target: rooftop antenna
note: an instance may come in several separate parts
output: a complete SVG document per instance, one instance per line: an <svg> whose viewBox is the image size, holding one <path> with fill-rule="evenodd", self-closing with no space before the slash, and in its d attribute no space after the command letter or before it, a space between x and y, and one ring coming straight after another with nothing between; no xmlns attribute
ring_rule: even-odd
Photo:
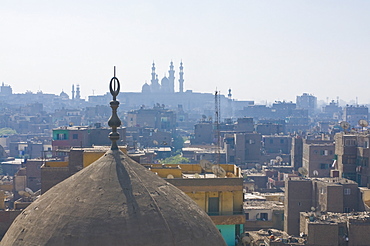
<svg viewBox="0 0 370 246"><path fill-rule="evenodd" d="M111 150L118 150L118 147L117 142L119 139L119 132L118 134L117 129L121 124L121 122L117 114L117 109L119 106L119 101L116 100L117 95L119 94L120 88L120 84L118 78L116 78L116 68L114 65L114 77L111 79L110 84L110 92L113 97L113 99L110 103L110 107L112 108L112 114L109 120L108 121L108 125L112 128L112 132L109 135L110 140L112 141Z"/></svg>

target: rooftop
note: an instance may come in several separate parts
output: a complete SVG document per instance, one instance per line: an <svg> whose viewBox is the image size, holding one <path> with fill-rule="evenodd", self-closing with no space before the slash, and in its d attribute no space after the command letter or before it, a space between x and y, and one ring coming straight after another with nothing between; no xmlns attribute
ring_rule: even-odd
<svg viewBox="0 0 370 246"><path fill-rule="evenodd" d="M282 202L276 201L246 201L245 203L244 201L243 208L245 210L254 210L269 209L267 210L275 209L282 210L284 209L284 205Z"/></svg>
<svg viewBox="0 0 370 246"><path fill-rule="evenodd" d="M325 224L342 223L353 222L370 223L370 212L361 212L343 213L325 212L325 213L303 212L301 212L301 216L302 216L306 217L309 221L309 223Z"/></svg>

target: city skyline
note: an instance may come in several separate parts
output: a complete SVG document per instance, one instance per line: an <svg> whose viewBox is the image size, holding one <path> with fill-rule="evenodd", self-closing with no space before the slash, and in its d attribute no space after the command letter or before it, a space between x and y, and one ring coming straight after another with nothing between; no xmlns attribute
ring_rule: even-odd
<svg viewBox="0 0 370 246"><path fill-rule="evenodd" d="M370 2L357 0L352 2L340 1L289 1L280 2L266 1L236 1L229 3L220 1L154 2L146 1L138 3L111 1L101 3L97 1L52 3L46 1L13 3L5 1L0 11L1 20L0 31L5 34L2 40L0 66L0 82L11 85L14 93L23 93L27 90L58 94L63 90L71 96L71 85L80 84L82 99L92 94L101 95L108 91L106 78L113 76L113 66L117 66L117 75L122 85L122 92L139 92L145 82L150 83L151 63L155 61L159 79L168 74L170 60L174 62L176 83L178 78L180 60L184 62L184 90L213 93L216 88L225 96L231 87L234 99L272 102L276 100L295 101L295 96L309 93L324 101L340 99L347 101L356 101L360 104L370 103L370 99L366 92L370 75L367 66L370 60L369 39L369 30L370 17L366 14L370 8ZM178 92L178 82L174 89Z"/></svg>

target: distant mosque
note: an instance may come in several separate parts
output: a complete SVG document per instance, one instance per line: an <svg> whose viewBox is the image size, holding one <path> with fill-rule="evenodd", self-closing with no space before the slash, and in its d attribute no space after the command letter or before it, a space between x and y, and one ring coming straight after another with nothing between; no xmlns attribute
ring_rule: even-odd
<svg viewBox="0 0 370 246"><path fill-rule="evenodd" d="M155 71L155 64L153 61L152 67L151 80L151 84L145 83L142 87L142 93L175 93L175 75L174 77L175 72L172 60L170 63L170 69L168 72L168 77L166 77L166 75L162 78L161 83L159 83L158 76ZM184 82L183 73L184 75L183 68L183 64L184 63L180 62L180 65L179 70L180 68L179 77L179 92L183 94L183 86Z"/></svg>

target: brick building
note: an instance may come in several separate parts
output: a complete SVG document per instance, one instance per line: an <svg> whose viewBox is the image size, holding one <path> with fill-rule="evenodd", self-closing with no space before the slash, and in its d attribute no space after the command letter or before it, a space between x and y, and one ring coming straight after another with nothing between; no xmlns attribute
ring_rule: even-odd
<svg viewBox="0 0 370 246"><path fill-rule="evenodd" d="M320 212L320 211L327 212L343 212L358 211L360 208L360 194L357 183L347 179L339 178L335 178L295 179L292 178L285 181L285 192L284 213L285 219L284 230L289 234L297 235L300 233L299 228L299 220L300 216L299 213L314 210Z"/></svg>
<svg viewBox="0 0 370 246"><path fill-rule="evenodd" d="M370 183L370 170L369 166L370 148L370 135L367 131L365 132L353 132L347 133L341 132L336 134L335 137L336 147L335 145L336 164L339 171L339 176L346 178L356 181L360 186L368 186Z"/></svg>
<svg viewBox="0 0 370 246"><path fill-rule="evenodd" d="M300 212L300 231L304 233L307 238L306 245L336 245L341 246L348 245L369 245L370 239L370 234L368 233L370 229L370 216L368 212L344 213L332 213L330 212L321 214L310 212Z"/></svg>

